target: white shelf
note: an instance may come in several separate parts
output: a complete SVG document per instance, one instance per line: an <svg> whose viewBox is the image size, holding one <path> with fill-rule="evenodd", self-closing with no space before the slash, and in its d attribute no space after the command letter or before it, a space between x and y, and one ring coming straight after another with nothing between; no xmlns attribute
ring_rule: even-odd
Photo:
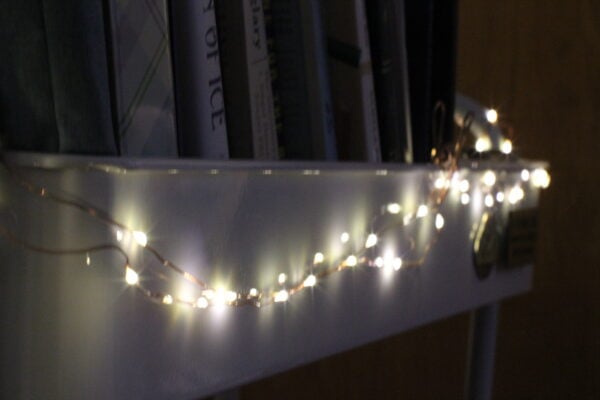
<svg viewBox="0 0 600 400"><path fill-rule="evenodd" d="M117 253L94 254L89 268L82 257L42 255L19 249L0 239L0 247L4 253L1 305L4 320L2 374L10 388L22 390L14 398L199 398L440 319L527 291L531 284L532 266L509 269L495 268L487 279L477 279L473 265L471 235L484 207L474 183L471 204L460 204L458 191L452 188L440 211L445 216L445 226L423 266L388 273L376 268L349 269L332 275L286 302L259 309L252 307L203 310L155 304L122 282L122 260ZM214 284L239 289L276 287L277 273L284 272L293 280L301 279L316 250L329 255L363 245L360 240L383 205L393 202L415 208L425 199L439 170L429 166L302 163L206 162L187 160L128 160L13 153L8 157L30 181L87 201L111 213L117 220L146 231L151 244L178 265ZM37 198L11 184L5 173L0 179L2 223L33 242L54 247L76 247L114 240L114 231L76 210ZM139 276L147 286L172 293L179 291L184 281L166 270L167 281L155 277L161 266L139 250L131 263L144 268ZM475 183L488 168L509 185L519 182L521 169L543 166L539 163L487 163L458 171ZM414 234L424 244L433 233L432 215L416 223ZM524 182L525 198L514 207L529 208L537 205L537 189ZM350 233L350 247L343 250L338 239L341 231ZM504 203L497 212L505 216L510 206Z"/></svg>

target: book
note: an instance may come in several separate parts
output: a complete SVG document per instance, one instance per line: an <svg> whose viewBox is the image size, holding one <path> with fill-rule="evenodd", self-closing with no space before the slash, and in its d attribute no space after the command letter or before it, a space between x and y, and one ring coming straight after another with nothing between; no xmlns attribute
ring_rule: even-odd
<svg viewBox="0 0 600 400"><path fill-rule="evenodd" d="M258 159L278 159L278 149L273 100L262 0L222 0L215 2L223 82L229 152L231 158Z"/></svg>
<svg viewBox="0 0 600 400"><path fill-rule="evenodd" d="M129 1L105 0L107 27L107 49L109 61L114 126L117 133L121 156L147 156L176 157L178 152L175 122L175 112L172 67L166 0Z"/></svg>
<svg viewBox="0 0 600 400"><path fill-rule="evenodd" d="M281 144L285 159L307 160L311 159L326 160L337 160L336 143L327 58L325 32L321 12L320 0L279 0L271 1L267 10L269 24L268 29L275 61L276 78L273 82L273 90L277 94L281 115Z"/></svg>
<svg viewBox="0 0 600 400"><path fill-rule="evenodd" d="M431 94L432 90L433 38L433 0L405 0L407 46L409 74L411 110L413 133L413 139L415 162L426 162L430 160L433 141L432 132L433 107Z"/></svg>
<svg viewBox="0 0 600 400"><path fill-rule="evenodd" d="M431 160L432 149L452 140L455 90L457 16L457 5L455 0L405 0L405 7L407 26L407 46L409 65L409 78L413 132L414 155L417 162L426 162Z"/></svg>
<svg viewBox="0 0 600 400"><path fill-rule="evenodd" d="M5 3L4 11L0 16L0 53L3 57L0 66L0 134L2 145L13 150L106 155L117 155L117 146L114 134L105 43L105 25L102 2L85 3L77 0L21 0L17 2Z"/></svg>
<svg viewBox="0 0 600 400"><path fill-rule="evenodd" d="M373 73L365 4L363 0L330 0L325 2L325 9L328 43L329 62L338 153L340 160L381 162L381 153Z"/></svg>
<svg viewBox="0 0 600 400"><path fill-rule="evenodd" d="M404 19L404 2L400 0L373 0L366 3L367 14L374 74L375 88L382 155L383 162L402 162L409 163L413 161L412 148L412 130L410 108L408 78L408 68L406 50L406 41Z"/></svg>
<svg viewBox="0 0 600 400"><path fill-rule="evenodd" d="M226 114L219 53L218 35L216 23L214 0L169 0L169 10L175 89L175 98L179 156L200 157L206 159L227 159L229 155L227 137Z"/></svg>

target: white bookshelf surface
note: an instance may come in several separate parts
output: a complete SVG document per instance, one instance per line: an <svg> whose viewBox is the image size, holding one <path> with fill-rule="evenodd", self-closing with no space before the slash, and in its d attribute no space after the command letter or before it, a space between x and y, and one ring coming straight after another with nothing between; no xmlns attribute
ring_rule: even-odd
<svg viewBox="0 0 600 400"><path fill-rule="evenodd" d="M391 272L364 267L337 272L284 302L265 307L213 307L202 309L153 303L124 282L121 256L110 252L93 254L88 267L84 256L51 256L22 249L0 237L3 258L1 295L4 393L14 398L135 398L162 399L199 398L514 295L529 290L533 266L505 269L495 267L487 279L477 279L472 260L472 231L486 207L479 186L485 171L495 170L499 180L518 183L522 168L532 169L544 165L540 163L474 163L458 171L460 177L471 180L469 205L460 204L460 190L452 186L440 210L446 222L423 266ZM211 162L184 160L140 160L12 153L7 158L27 180L54 191L98 206L129 226L144 230L153 246L178 265L213 284L241 290L277 287L277 275L284 272L291 281L301 279L316 251L329 257L361 246L373 218L386 204L398 202L407 211L425 201L440 171L432 166L409 166L305 163ZM3 170L0 180L0 207L2 223L20 237L46 247L65 248L115 241L115 231L77 210L37 197L17 187ZM143 284L175 294L195 291L141 250L130 250ZM539 191L528 182L521 182L525 196L514 208L535 208ZM416 241L426 241L433 232L433 215L427 215L414 230ZM493 206L504 216L510 206L506 203ZM342 231L351 237L346 245L339 244Z"/></svg>

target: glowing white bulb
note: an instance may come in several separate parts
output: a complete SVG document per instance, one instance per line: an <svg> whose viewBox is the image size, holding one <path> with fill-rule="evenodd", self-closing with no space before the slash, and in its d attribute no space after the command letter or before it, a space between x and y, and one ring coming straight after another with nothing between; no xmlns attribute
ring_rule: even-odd
<svg viewBox="0 0 600 400"><path fill-rule="evenodd" d="M90 266L91 262L91 260L89 254L86 254L86 265L89 266Z"/></svg>
<svg viewBox="0 0 600 400"><path fill-rule="evenodd" d="M316 283L316 276L312 274L311 274L304 280L303 285L305 287L313 287Z"/></svg>
<svg viewBox="0 0 600 400"><path fill-rule="evenodd" d="M461 204L466 205L470 203L470 195L467 193L462 193L460 198Z"/></svg>
<svg viewBox="0 0 600 400"><path fill-rule="evenodd" d="M225 305L226 301L226 294L225 290L221 289L218 289L217 291L213 293L212 297L212 301L215 306L221 306ZM209 297L205 295L207 298Z"/></svg>
<svg viewBox="0 0 600 400"><path fill-rule="evenodd" d="M343 232L340 237L340 239L342 243L346 243L348 242L350 237L348 233L347 232Z"/></svg>
<svg viewBox="0 0 600 400"><path fill-rule="evenodd" d="M435 221L435 226L437 230L439 230L443 228L445 221L444 222L444 218L439 212L436 216Z"/></svg>
<svg viewBox="0 0 600 400"><path fill-rule="evenodd" d="M372 233L368 235L365 245L366 248L370 248L376 245L378 241L377 235L376 235Z"/></svg>
<svg viewBox="0 0 600 400"><path fill-rule="evenodd" d="M481 137L476 140L475 145L475 150L478 152L484 152L490 150L492 146L492 144L489 138L485 137Z"/></svg>
<svg viewBox="0 0 600 400"><path fill-rule="evenodd" d="M531 174L531 178L532 184L536 187L544 188L544 189L548 187L550 183L550 176L546 170L542 168L536 168Z"/></svg>
<svg viewBox="0 0 600 400"><path fill-rule="evenodd" d="M193 297L188 293L182 293L181 295L180 293L179 300L182 302L188 304L192 304L193 306L194 301Z"/></svg>
<svg viewBox="0 0 600 400"><path fill-rule="evenodd" d="M136 271L135 271L127 265L126 269L125 276L126 283L130 285L136 285L139 281L139 277Z"/></svg>
<svg viewBox="0 0 600 400"><path fill-rule="evenodd" d="M530 173L529 170L525 169L524 168L521 172L521 179L524 183L525 182L529 181L530 177Z"/></svg>
<svg viewBox="0 0 600 400"><path fill-rule="evenodd" d="M495 124L498 120L498 114L496 110L492 108L491 109L487 109L485 113L486 120L491 124Z"/></svg>
<svg viewBox="0 0 600 400"><path fill-rule="evenodd" d="M384 261L382 257L377 257L374 262L376 266L376 267L381 268L384 266Z"/></svg>
<svg viewBox="0 0 600 400"><path fill-rule="evenodd" d="M284 302L288 300L289 298L289 294L286 290L282 290L275 293L274 300L276 302Z"/></svg>
<svg viewBox="0 0 600 400"><path fill-rule="evenodd" d="M352 267L356 266L358 262L357 257L353 255L349 255L351 256L348 256L345 262L346 265Z"/></svg>
<svg viewBox="0 0 600 400"><path fill-rule="evenodd" d="M393 261L393 267L395 271L398 271L402 266L402 259L399 257L395 257Z"/></svg>
<svg viewBox="0 0 600 400"><path fill-rule="evenodd" d="M494 204L494 198L491 194L487 194L484 199L484 204L488 207L492 207Z"/></svg>
<svg viewBox="0 0 600 400"><path fill-rule="evenodd" d="M124 236L122 231L121 230L117 230L116 233L116 237L117 241L121 241L123 240L123 236Z"/></svg>
<svg viewBox="0 0 600 400"><path fill-rule="evenodd" d="M164 296L162 300L163 303L169 305L173 303L173 297L170 295L168 294Z"/></svg>
<svg viewBox="0 0 600 400"><path fill-rule="evenodd" d="M204 309L208 307L209 305L207 298L203 297L199 297L196 302L195 305L197 308Z"/></svg>
<svg viewBox="0 0 600 400"><path fill-rule="evenodd" d="M501 152L508 155L509 154L511 153L513 148L511 140L507 139L504 139L501 144L500 149Z"/></svg>
<svg viewBox="0 0 600 400"><path fill-rule="evenodd" d="M391 214L398 214L402 209L402 207L397 203L391 203L387 205L387 211Z"/></svg>
<svg viewBox="0 0 600 400"><path fill-rule="evenodd" d="M423 204L418 207L417 212L416 214L417 218L422 218L428 215L429 211L428 206Z"/></svg>
<svg viewBox="0 0 600 400"><path fill-rule="evenodd" d="M143 247L145 247L147 243L147 236L144 232L138 231L133 231L132 233L133 237L137 244Z"/></svg>
<svg viewBox="0 0 600 400"><path fill-rule="evenodd" d="M463 193L468 192L470 188L470 184L468 180L464 179L459 183L459 191Z"/></svg>
<svg viewBox="0 0 600 400"><path fill-rule="evenodd" d="M249 292L249 296L253 297L257 297L258 295L258 290L255 288L251 288Z"/></svg>
<svg viewBox="0 0 600 400"><path fill-rule="evenodd" d="M230 303L235 301L235 299L236 301L238 296L237 293L234 291L226 291L225 294L225 300Z"/></svg>
<svg viewBox="0 0 600 400"><path fill-rule="evenodd" d="M515 204L524 198L524 192L522 188L518 186L516 186L510 190L508 197L508 201L512 204Z"/></svg>
<svg viewBox="0 0 600 400"><path fill-rule="evenodd" d="M404 226L405 226L409 225L413 217L414 216L410 213L403 216L403 222Z"/></svg>
<svg viewBox="0 0 600 400"><path fill-rule="evenodd" d="M286 282L287 278L286 274L284 273L280 273L278 276L278 283L282 285L283 284Z"/></svg>
<svg viewBox="0 0 600 400"><path fill-rule="evenodd" d="M504 192L498 192L496 195L496 201L500 203L502 203L504 201L505 197Z"/></svg>
<svg viewBox="0 0 600 400"><path fill-rule="evenodd" d="M489 187L493 186L496 182L496 174L492 171L486 171L483 176L483 180L482 178L484 184Z"/></svg>
<svg viewBox="0 0 600 400"><path fill-rule="evenodd" d="M447 181L444 177L438 177L434 182L434 187L439 190L440 189L444 189L442 188L446 187Z"/></svg>
<svg viewBox="0 0 600 400"><path fill-rule="evenodd" d="M319 264L323 262L324 261L324 257L323 253L319 252L317 252L314 256L313 264Z"/></svg>

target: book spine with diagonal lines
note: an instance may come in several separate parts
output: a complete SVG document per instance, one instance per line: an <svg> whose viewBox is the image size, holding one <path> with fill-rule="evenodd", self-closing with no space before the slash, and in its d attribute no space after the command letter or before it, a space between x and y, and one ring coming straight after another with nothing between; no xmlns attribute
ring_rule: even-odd
<svg viewBox="0 0 600 400"><path fill-rule="evenodd" d="M109 59L112 63L112 92L114 117L121 155L126 156L143 156L176 157L178 152L175 119L174 97L167 10L165 0L122 1L116 0L107 0L109 25L108 45Z"/></svg>

